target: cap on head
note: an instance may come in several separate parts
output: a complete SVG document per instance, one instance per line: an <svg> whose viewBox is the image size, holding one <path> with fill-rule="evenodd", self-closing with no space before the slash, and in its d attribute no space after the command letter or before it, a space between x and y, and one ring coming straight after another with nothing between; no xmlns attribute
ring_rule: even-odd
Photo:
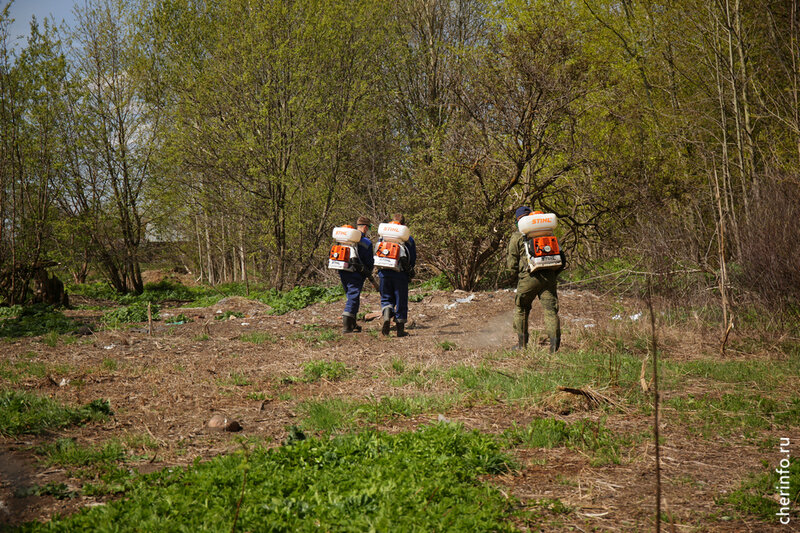
<svg viewBox="0 0 800 533"><path fill-rule="evenodd" d="M359 216L357 220L357 226L365 225L366 226L371 226L371 220L367 217L363 216Z"/></svg>
<svg viewBox="0 0 800 533"><path fill-rule="evenodd" d="M522 217L531 214L532 210L529 207L525 206L521 206L516 209L515 214L515 219L518 220Z"/></svg>

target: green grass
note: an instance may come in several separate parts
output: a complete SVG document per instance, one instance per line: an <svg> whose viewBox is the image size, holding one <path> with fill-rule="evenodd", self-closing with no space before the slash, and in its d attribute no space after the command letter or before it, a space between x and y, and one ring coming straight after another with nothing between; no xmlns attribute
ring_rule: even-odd
<svg viewBox="0 0 800 533"><path fill-rule="evenodd" d="M418 284L415 288L426 290L451 290L452 287L448 279L444 273L441 273L425 281Z"/></svg>
<svg viewBox="0 0 800 533"><path fill-rule="evenodd" d="M561 357L553 357L548 354L541 354L530 362L532 367L515 374L497 370L485 365L476 367L461 365L453 367L443 372L443 378L452 383L462 392L468 392L475 397L490 401L501 399L508 401L535 402L555 390L561 385L578 388L590 385L599 388L607 387L611 380L607 367L607 358L597 354L578 352L579 355L566 353ZM632 368L640 364L637 359L631 357L627 374L627 382L633 382L635 373Z"/></svg>
<svg viewBox="0 0 800 533"><path fill-rule="evenodd" d="M36 448L36 453L44 457L43 461L49 466L87 466L99 463L114 463L124 460L126 456L125 448L117 441L110 441L98 446L80 446L74 439L66 438L59 438L54 442L45 444Z"/></svg>
<svg viewBox="0 0 800 533"><path fill-rule="evenodd" d="M18 498L22 498L30 496L52 496L58 500L71 499L79 496L78 492L70 489L65 483L51 482L41 486L36 484L26 487L19 487L14 492L14 496Z"/></svg>
<svg viewBox="0 0 800 533"><path fill-rule="evenodd" d="M127 433L122 439L123 442L128 449L133 450L148 450L153 451L159 449L160 447L158 443L151 435L144 433Z"/></svg>
<svg viewBox="0 0 800 533"><path fill-rule="evenodd" d="M800 356L790 359L778 361L772 360L734 360L702 359L677 363L666 361L663 366L665 370L681 380L687 377L703 378L724 383L734 384L757 385L759 390L774 390L784 384L786 376L800 376Z"/></svg>
<svg viewBox="0 0 800 533"><path fill-rule="evenodd" d="M298 408L303 416L301 424L305 430L329 432L343 430L353 430L363 424L383 423L391 419L401 417L408 417L424 413L439 412L444 412L452 408L462 400L461 396L451 395L419 395L407 397L383 397L370 401L355 401L332 398L315 401L306 401L299 404Z"/></svg>
<svg viewBox="0 0 800 533"><path fill-rule="evenodd" d="M431 389L441 378L443 371L433 368L428 368L424 369L419 365L415 365L408 369L402 361L392 362L393 369L402 375L400 375L391 379L391 384L396 387L402 387L409 384L415 385L418 389L425 390Z"/></svg>
<svg viewBox="0 0 800 533"><path fill-rule="evenodd" d="M643 435L629 436L618 435L607 429L604 420L596 421L584 419L569 424L561 420L550 418L533 419L526 427L520 427L514 426L505 432L504 436L511 446L522 446L532 448L551 448L562 446L592 452L591 465L598 466L611 463L618 464L622 461L622 452L643 438Z"/></svg>
<svg viewBox="0 0 800 533"><path fill-rule="evenodd" d="M231 372L227 378L219 381L219 385L234 386L247 386L253 383L246 376L238 372Z"/></svg>
<svg viewBox="0 0 800 533"><path fill-rule="evenodd" d="M199 462L188 468L169 469L141 478L128 493L128 497L80 512L66 519L56 518L48 524L28 523L21 531L160 531L166 528L177 531L231 531L237 511L236 531L515 531L508 519L514 511L515 502L490 485L480 481L482 476L507 472L514 467L496 439L449 424L425 427L416 432L391 435L369 431L330 439L306 439L276 449L258 448Z"/></svg>
<svg viewBox="0 0 800 533"><path fill-rule="evenodd" d="M706 438L712 439L733 434L743 434L751 440L761 438L760 431L774 429L800 426L800 397L795 397L775 399L751 393L729 393L718 396L689 394L672 398L664 402L664 406L675 409L677 416L690 431Z"/></svg>
<svg viewBox="0 0 800 533"><path fill-rule="evenodd" d="M394 357L391 362L391 367L394 372L401 374L405 371L405 362L401 359Z"/></svg>
<svg viewBox="0 0 800 533"><path fill-rule="evenodd" d="M410 294L408 297L408 301L411 302L416 303L420 302L426 297L430 295L430 293L428 292L420 292L418 293Z"/></svg>
<svg viewBox="0 0 800 533"><path fill-rule="evenodd" d="M35 434L48 430L93 421L105 420L107 416L112 414L108 402L104 400L96 400L82 407L76 408L64 406L46 397L39 396L26 392L7 389L0 391L0 434L8 436L30 433Z"/></svg>
<svg viewBox="0 0 800 533"><path fill-rule="evenodd" d="M752 475L742 482L739 488L727 495L717 498L716 504L729 506L743 515L756 517L771 523L779 523L776 513L780 511L779 497L781 483L780 474L775 471L778 466L771 465L765 460L763 464L765 473ZM793 457L790 459L789 474L789 479L784 478L784 486L788 485L788 496L784 496L791 502L788 506L792 511L792 520L796 519L795 511L796 503L800 495L800 460Z"/></svg>
<svg viewBox="0 0 800 533"><path fill-rule="evenodd" d="M0 379L12 383L17 383L22 379L29 377L44 378L48 373L49 367L44 363L31 360L33 357L37 357L36 352L28 352L20 358L14 361L8 360L0 361Z"/></svg>
<svg viewBox="0 0 800 533"><path fill-rule="evenodd" d="M278 340L275 336L268 332L252 332L254 333L244 334L239 337L240 341L256 344L260 344L267 343L272 344L277 342Z"/></svg>
<svg viewBox="0 0 800 533"><path fill-rule="evenodd" d="M305 342L316 346L320 346L330 342L336 341L342 338L341 335L331 328L317 325L315 324L308 324L303 326L303 332L294 334L290 338L304 341Z"/></svg>
<svg viewBox="0 0 800 533"><path fill-rule="evenodd" d="M450 351L456 349L457 347L455 343L450 341L445 340L445 341L440 342L436 345L444 351Z"/></svg>

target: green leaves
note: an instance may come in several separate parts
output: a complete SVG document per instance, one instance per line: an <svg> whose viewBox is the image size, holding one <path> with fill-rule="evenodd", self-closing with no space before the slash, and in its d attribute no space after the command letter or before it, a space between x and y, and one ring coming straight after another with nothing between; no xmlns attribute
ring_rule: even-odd
<svg viewBox="0 0 800 533"><path fill-rule="evenodd" d="M218 457L185 469L167 470L143 478L126 499L85 511L64 520L30 526L30 530L45 529L59 531L102 530L112 527L116 530L217 531L230 530L239 497L243 494L236 528L245 531L352 531L387 530L514 531L513 526L504 519L512 503L497 490L478 481L479 476L507 472L512 465L494 438L449 424L421 428L415 432L390 435L371 431L329 439L295 439L290 446L273 449L260 448L250 452ZM248 476L243 484L244 467Z"/></svg>

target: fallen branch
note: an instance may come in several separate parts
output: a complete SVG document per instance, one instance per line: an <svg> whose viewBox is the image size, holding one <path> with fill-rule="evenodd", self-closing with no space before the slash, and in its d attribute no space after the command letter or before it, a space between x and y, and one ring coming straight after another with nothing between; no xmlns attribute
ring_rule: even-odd
<svg viewBox="0 0 800 533"><path fill-rule="evenodd" d="M604 403L618 407L624 410L616 401L590 388L582 389L573 388L569 387L559 386L557 390L584 397L587 401L587 404L591 407L592 405L599 406Z"/></svg>

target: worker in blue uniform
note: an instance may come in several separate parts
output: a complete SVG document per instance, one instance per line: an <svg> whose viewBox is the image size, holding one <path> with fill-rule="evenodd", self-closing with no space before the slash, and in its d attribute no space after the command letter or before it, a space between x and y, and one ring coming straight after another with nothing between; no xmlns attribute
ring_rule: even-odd
<svg viewBox="0 0 800 533"><path fill-rule="evenodd" d="M357 219L357 229L363 234L357 246L358 261L356 265L356 270L351 272L342 270L338 271L347 298L343 314L343 333L360 332L362 328L357 324L357 317L360 306L360 296L365 280L372 275L374 264L374 259L371 240L367 237L371 224L370 219L362 216Z"/></svg>
<svg viewBox="0 0 800 533"><path fill-rule="evenodd" d="M409 335L404 331L408 316L408 296L409 282L414 276L414 270L416 262L416 246L413 237L409 237L404 244L406 255L400 259L400 271L384 268L379 268L379 289L381 297L382 325L381 334L388 337L390 331L392 318L394 318L398 337L403 337ZM391 221L405 226L405 217L401 214L394 214Z"/></svg>

